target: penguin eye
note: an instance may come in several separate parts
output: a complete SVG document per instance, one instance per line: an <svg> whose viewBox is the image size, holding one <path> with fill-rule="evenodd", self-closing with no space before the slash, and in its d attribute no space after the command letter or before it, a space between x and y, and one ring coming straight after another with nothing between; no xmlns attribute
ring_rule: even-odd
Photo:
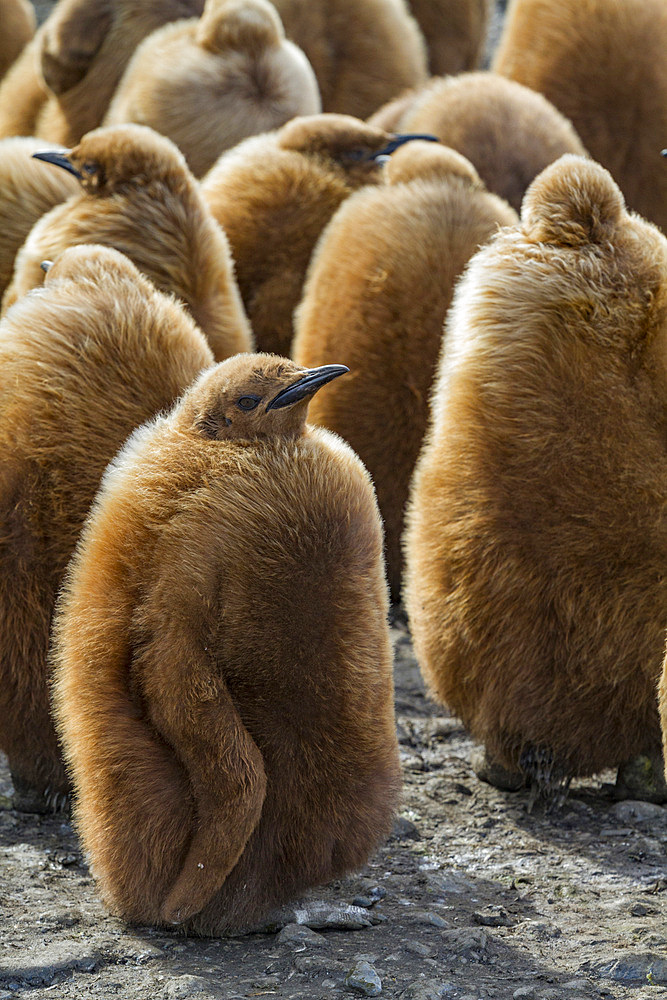
<svg viewBox="0 0 667 1000"><path fill-rule="evenodd" d="M253 395L248 395L239 398L236 403L239 408L245 411L250 411L256 408L260 401L260 397Z"/></svg>
<svg viewBox="0 0 667 1000"><path fill-rule="evenodd" d="M97 164L92 161L88 161L82 164L82 171L88 174L91 175L95 173L97 169Z"/></svg>
<svg viewBox="0 0 667 1000"><path fill-rule="evenodd" d="M355 148L342 151L342 158L349 161L356 162L362 161L368 157L368 150L361 148Z"/></svg>

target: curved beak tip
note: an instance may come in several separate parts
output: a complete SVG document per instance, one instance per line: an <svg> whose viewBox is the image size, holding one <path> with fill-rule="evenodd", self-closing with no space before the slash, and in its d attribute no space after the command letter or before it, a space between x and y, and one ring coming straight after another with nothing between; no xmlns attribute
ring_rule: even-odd
<svg viewBox="0 0 667 1000"><path fill-rule="evenodd" d="M306 370L299 380L280 392L267 404L266 410L275 409L291 405L312 395L326 384L339 376L349 372L349 368L344 365L326 365Z"/></svg>

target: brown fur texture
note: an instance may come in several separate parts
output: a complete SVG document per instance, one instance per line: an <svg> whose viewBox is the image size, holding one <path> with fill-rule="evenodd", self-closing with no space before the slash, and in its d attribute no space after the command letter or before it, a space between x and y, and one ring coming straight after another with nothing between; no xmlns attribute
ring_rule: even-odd
<svg viewBox="0 0 667 1000"><path fill-rule="evenodd" d="M409 8L419 25L426 40L429 58L429 70L432 75L454 74L477 69L483 55L490 12L490 0L409 0Z"/></svg>
<svg viewBox="0 0 667 1000"><path fill-rule="evenodd" d="M227 233L234 258L239 287L259 350L288 356L293 338L292 313L300 299L308 263L320 233L343 200L358 187L381 179L380 165L368 157L385 147L392 135L349 116L326 114L295 119L275 132L250 138L224 154L202 181L201 192L212 213Z"/></svg>
<svg viewBox="0 0 667 1000"><path fill-rule="evenodd" d="M667 135L667 74L663 69L667 37L667 4L662 0L549 0L514 0L510 7L494 66L496 71L544 94L574 125L590 154L610 171L621 188L629 206L667 231L667 166L659 154Z"/></svg>
<svg viewBox="0 0 667 1000"><path fill-rule="evenodd" d="M666 655L661 673L658 692L659 694L659 707L662 735L662 741L663 757L665 777L667 781L667 655Z"/></svg>
<svg viewBox="0 0 667 1000"><path fill-rule="evenodd" d="M49 165L31 157L34 152L48 148L44 140L26 137L17 137L0 140L0 218L2 222L0 229L0 299L11 279L16 256L35 223L54 206L64 201L78 190L78 183L72 175L64 171L56 171Z"/></svg>
<svg viewBox="0 0 667 1000"><path fill-rule="evenodd" d="M23 298L0 322L0 422L3 460L0 476L0 670L0 745L8 757L13 776L43 793L48 801L69 788L50 716L46 657L51 616L60 582L107 463L136 426L170 405L213 359L203 337L179 304L157 292L124 256L107 248L86 246L66 250L50 269L43 287Z"/></svg>
<svg viewBox="0 0 667 1000"><path fill-rule="evenodd" d="M541 780L597 772L639 754L660 751L656 688L663 653L667 600L667 520L667 242L658 229L625 210L621 194L608 173L593 161L567 155L545 170L527 192L520 226L506 231L473 258L454 296L434 395L432 425L415 472L406 535L406 602L418 659L432 691L458 714L497 762Z"/></svg>
<svg viewBox="0 0 667 1000"><path fill-rule="evenodd" d="M0 80L4 76L33 36L35 32L36 22L35 11L29 0L3 0L0 4Z"/></svg>
<svg viewBox="0 0 667 1000"><path fill-rule="evenodd" d="M416 21L409 13L404 0L275 0L274 4L283 22L287 36L304 51L317 76L323 111L350 115L365 119L383 104L406 88L424 84L428 76L426 45Z"/></svg>
<svg viewBox="0 0 667 1000"><path fill-rule="evenodd" d="M255 923L277 904L362 864L390 826L400 781L393 713L392 673L380 521L369 477L354 453L338 437L305 424L308 399L279 409L266 408L275 395L301 378L304 369L276 356L246 355L228 360L202 376L171 414L139 429L108 470L69 573L55 630L56 712L76 791L76 822L101 892L110 909L130 920L159 924L179 921L187 931L213 935ZM261 401L250 413L241 407L252 399Z"/></svg>
<svg viewBox="0 0 667 1000"><path fill-rule="evenodd" d="M183 301L207 337L217 361L252 347L252 337L235 279L227 238L210 214L183 157L172 142L146 127L132 124L98 129L86 135L66 158L81 173L81 192L49 212L36 224L17 256L13 278L1 303L4 311L31 288L40 285L44 277L41 261L56 257L65 247L85 243L98 243L116 248L127 255L162 291L173 293Z"/></svg>
<svg viewBox="0 0 667 1000"><path fill-rule="evenodd" d="M409 101L395 107L383 109L368 122L402 132L425 132L437 136L441 142L455 149L472 162L488 189L504 198L519 212L527 186L547 165L566 153L585 155L585 150L570 122L540 94L494 73L481 71L452 77L434 79Z"/></svg>
<svg viewBox="0 0 667 1000"><path fill-rule="evenodd" d="M456 282L470 256L501 227L517 223L516 213L502 200L486 191L472 165L452 150L434 143L412 142L396 150L386 167L388 184L359 191L346 200L323 233L314 254L295 321L294 360L301 365L317 366L333 356L351 369L351 376L338 380L311 403L310 420L340 434L353 447L371 473L385 527L387 573L393 597L399 598L402 572L401 539L404 509L413 470L428 418L428 399L440 348L443 324Z"/></svg>
<svg viewBox="0 0 667 1000"><path fill-rule="evenodd" d="M15 135L37 135L57 143L73 145L87 132L100 125L119 80L136 47L147 35L167 22L185 17L200 16L204 0L60 0L5 79L0 89L0 137Z"/></svg>
<svg viewBox="0 0 667 1000"><path fill-rule="evenodd" d="M148 37L136 52L119 85L106 118L107 125L130 121L150 126L173 140L183 153L192 172L199 177L211 167L221 153L248 136L276 129L296 115L312 115L322 110L315 74L302 51L285 39L283 27L273 5L266 0L207 0L202 18L168 25Z"/></svg>

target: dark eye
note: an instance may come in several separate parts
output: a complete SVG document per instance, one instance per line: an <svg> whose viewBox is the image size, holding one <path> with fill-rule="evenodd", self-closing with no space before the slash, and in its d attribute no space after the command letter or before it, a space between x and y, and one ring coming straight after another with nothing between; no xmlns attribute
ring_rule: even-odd
<svg viewBox="0 0 667 1000"><path fill-rule="evenodd" d="M83 172L91 175L95 173L97 169L96 163L92 161L88 161L82 164L82 168Z"/></svg>
<svg viewBox="0 0 667 1000"><path fill-rule="evenodd" d="M361 148L357 148L355 149L349 149L342 152L343 159L356 162L362 161L368 157L368 150Z"/></svg>
<svg viewBox="0 0 667 1000"><path fill-rule="evenodd" d="M253 395L248 395L239 398L236 403L239 408L245 411L250 411L256 408L260 401L260 397Z"/></svg>

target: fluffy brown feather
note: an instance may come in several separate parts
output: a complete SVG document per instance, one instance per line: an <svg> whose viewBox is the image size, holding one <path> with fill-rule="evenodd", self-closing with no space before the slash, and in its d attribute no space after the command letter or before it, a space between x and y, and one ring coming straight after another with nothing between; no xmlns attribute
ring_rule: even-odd
<svg viewBox="0 0 667 1000"><path fill-rule="evenodd" d="M293 357L300 365L315 366L334 356L352 371L312 401L309 419L340 434L354 448L372 475L385 528L387 573L393 596L399 597L402 571L400 540L409 484L427 422L429 394L441 343L443 323L456 282L470 256L501 227L517 222L516 213L502 200L487 192L471 164L452 150L434 143L412 142L394 152L386 168L387 185L363 189L345 201L322 234L311 263L301 303L296 312Z"/></svg>
<svg viewBox="0 0 667 1000"><path fill-rule="evenodd" d="M48 213L36 224L16 258L14 277L3 298L3 311L44 278L41 261L55 258L65 247L83 243L98 243L114 247L127 255L162 291L173 293L184 302L210 342L216 361L251 348L252 336L237 287L227 238L211 215L182 156L173 143L146 127L132 124L98 129L87 135L65 158L80 174L81 191Z"/></svg>
<svg viewBox="0 0 667 1000"><path fill-rule="evenodd" d="M130 920L161 924L178 921L186 931L212 935L249 925L305 889L360 865L390 826L400 780L393 714L391 663L380 521L369 477L352 451L338 437L304 424L308 399L275 409L266 405L303 376L303 370L283 358L246 354L226 361L202 376L170 414L138 430L108 470L69 573L55 629L56 711L76 793L76 821L102 895L112 910Z"/></svg>
<svg viewBox="0 0 667 1000"><path fill-rule="evenodd" d="M288 355L293 337L292 313L299 301L309 260L319 235L342 201L355 189L367 183L376 183L381 175L380 165L371 157L389 142L391 135L349 116L325 114L294 119L276 132L249 138L223 155L202 181L201 192L212 213L227 233L234 258L238 283L259 350Z"/></svg>
<svg viewBox="0 0 667 1000"><path fill-rule="evenodd" d="M170 24L152 34L138 48L119 85L106 118L107 125L130 121L148 125L172 139L182 152L196 177L208 171L220 154L247 136L275 129L296 115L316 114L322 109L315 75L302 51L286 39L278 14L268 0L207 0L202 18Z"/></svg>
<svg viewBox="0 0 667 1000"><path fill-rule="evenodd" d="M667 74L662 70L667 42L667 5L661 0L540 0L514 0L509 9L493 69L545 95L572 122L590 154L611 172L630 206L667 232L667 164L659 156L667 135Z"/></svg>
<svg viewBox="0 0 667 1000"><path fill-rule="evenodd" d="M618 764L639 753L660 751L656 687L663 652L667 599L667 517L667 241L657 229L624 209L622 196L609 174L595 162L567 155L545 170L527 192L520 226L506 231L474 257L453 299L433 401L432 424L414 477L406 538L406 602L419 662L433 692L463 718L494 759L540 780L533 768L547 761L554 775L589 774Z"/></svg>
<svg viewBox="0 0 667 1000"><path fill-rule="evenodd" d="M0 5L0 80L4 76L9 68L13 64L35 33L36 22L35 11L29 0L4 0Z"/></svg>
<svg viewBox="0 0 667 1000"><path fill-rule="evenodd" d="M180 305L155 290L124 256L107 248L86 246L66 250L50 269L43 287L23 298L0 322L0 429L3 460L0 472L0 717L0 743L18 785L27 784L45 796L45 804L68 789L49 709L46 658L50 623L57 590L106 465L136 426L171 404L213 359L202 335Z"/></svg>
<svg viewBox="0 0 667 1000"><path fill-rule="evenodd" d="M475 69L480 63L483 54L490 12L490 0L409 0L409 8L419 25L426 40L429 58L429 70L432 75L454 74Z"/></svg>
<svg viewBox="0 0 667 1000"><path fill-rule="evenodd" d="M410 100L402 96L399 103L382 109L368 123L402 132L431 133L471 161L488 189L504 198L518 211L526 189L539 172L566 152L585 156L585 150L570 122L540 94L494 73L484 71L433 80Z"/></svg>
<svg viewBox="0 0 667 1000"><path fill-rule="evenodd" d="M203 0L60 0L0 87L0 136L37 135L54 142L73 145L86 133L101 123L115 89L129 60L140 41L163 24L180 18L198 16L203 9Z"/></svg>

